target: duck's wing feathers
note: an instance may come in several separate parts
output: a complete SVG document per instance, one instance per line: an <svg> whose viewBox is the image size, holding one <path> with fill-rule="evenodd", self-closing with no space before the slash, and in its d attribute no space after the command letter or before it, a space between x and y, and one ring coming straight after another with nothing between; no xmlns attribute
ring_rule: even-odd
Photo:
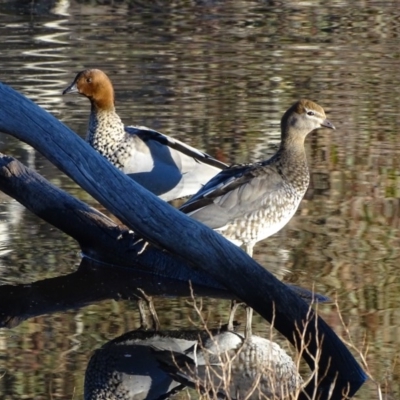
<svg viewBox="0 0 400 400"><path fill-rule="evenodd" d="M214 158L208 154L197 149L182 142L178 140L146 127L142 126L126 126L124 130L130 134L138 136L144 142L155 141L159 143L175 150L185 155L194 159L199 162L221 169L224 169L228 167L228 165Z"/></svg>
<svg viewBox="0 0 400 400"><path fill-rule="evenodd" d="M121 149L121 157L124 161L122 171L128 174L140 184L158 196L167 201L192 195L199 191L209 180L227 166L223 163L200 151L177 140L173 139L153 130L142 127L124 127L132 144ZM130 154L126 155L127 147Z"/></svg>
<svg viewBox="0 0 400 400"><path fill-rule="evenodd" d="M219 173L208 182L194 195L185 203L180 208L181 211L188 214L196 210L212 203L217 198L235 189L248 182L253 177L251 173L252 167L248 165L236 165L224 170Z"/></svg>
<svg viewBox="0 0 400 400"><path fill-rule="evenodd" d="M217 394L217 398L226 398L226 394L223 383L221 381L221 376L223 376L220 358L218 364L209 364L207 365L202 362L196 362L190 357L185 354L167 351L159 351L155 348L155 357L158 361L161 368L171 376L175 381L180 383L185 386L193 388L199 388L202 393L206 393L209 392L213 394L213 398ZM217 388L218 393L214 393ZM197 357L195 361L199 361Z"/></svg>
<svg viewBox="0 0 400 400"><path fill-rule="evenodd" d="M221 228L234 219L242 217L246 214L257 211L262 207L268 207L268 203L274 204L283 193L285 189L285 183L276 167L269 165L269 163L259 163L251 165L232 167L219 173L196 194L180 208L181 211L202 222L213 229Z"/></svg>

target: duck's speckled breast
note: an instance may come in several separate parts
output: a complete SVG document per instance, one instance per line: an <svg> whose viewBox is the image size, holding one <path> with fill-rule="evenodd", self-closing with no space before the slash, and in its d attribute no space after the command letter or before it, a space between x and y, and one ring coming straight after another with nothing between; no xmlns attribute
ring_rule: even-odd
<svg viewBox="0 0 400 400"><path fill-rule="evenodd" d="M308 187L308 179L299 186L286 182L282 185L282 189L272 195L268 196L262 206L255 211L249 212L242 216L231 221L225 226L217 230L221 233L229 240L236 244L240 244L260 241L274 234L280 230L288 223L295 213Z"/></svg>
<svg viewBox="0 0 400 400"><path fill-rule="evenodd" d="M118 168L122 168L123 166L117 156L117 150L129 144L129 137L124 130L124 126L119 116L113 111L99 111L95 112L92 110L90 117L88 131L86 140L90 145L106 158L115 166Z"/></svg>

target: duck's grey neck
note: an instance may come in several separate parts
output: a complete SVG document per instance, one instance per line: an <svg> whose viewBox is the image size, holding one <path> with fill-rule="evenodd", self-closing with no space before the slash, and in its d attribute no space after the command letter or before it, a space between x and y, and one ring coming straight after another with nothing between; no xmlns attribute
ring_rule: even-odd
<svg viewBox="0 0 400 400"><path fill-rule="evenodd" d="M295 153L300 153L298 154L304 153L305 155L304 148L306 134L305 136L304 133L289 130L285 132L281 135L282 139L281 143L280 148L285 151Z"/></svg>
<svg viewBox="0 0 400 400"><path fill-rule="evenodd" d="M124 126L120 118L114 108L107 110L99 110L92 104L87 135L86 139L92 147L99 151L104 156L108 158L108 155L113 153L115 149L125 137L125 133Z"/></svg>
<svg viewBox="0 0 400 400"><path fill-rule="evenodd" d="M279 163L283 174L300 189L305 192L309 184L309 172L306 154L304 146L304 140L299 139L295 141L287 140L282 142L279 150L276 155L279 159Z"/></svg>

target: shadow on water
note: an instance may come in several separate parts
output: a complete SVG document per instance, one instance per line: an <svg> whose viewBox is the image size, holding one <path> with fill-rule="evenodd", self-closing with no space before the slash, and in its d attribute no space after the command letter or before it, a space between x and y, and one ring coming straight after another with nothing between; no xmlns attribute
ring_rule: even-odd
<svg viewBox="0 0 400 400"><path fill-rule="evenodd" d="M121 300L137 300L143 298L143 292L148 296L185 297L191 297L191 289L189 283L178 279L170 279L146 272L141 272L133 269L97 263L87 258L83 258L77 271L70 274L25 284L15 285L0 285L0 327L14 327L27 319L42 315L76 309L108 299ZM234 298L224 289L215 289L193 283L192 288L194 295L225 299Z"/></svg>
<svg viewBox="0 0 400 400"><path fill-rule="evenodd" d="M146 296L173 297L205 297L234 300L235 296L212 281L201 283L201 275L193 274L194 281L170 278L135 268L124 267L99 263L84 257L76 271L70 274L18 285L0 285L0 327L13 328L27 319L42 315L76 309L108 299L121 300L131 300L146 299ZM329 300L327 297L293 285L288 285L292 290L307 302L325 302Z"/></svg>

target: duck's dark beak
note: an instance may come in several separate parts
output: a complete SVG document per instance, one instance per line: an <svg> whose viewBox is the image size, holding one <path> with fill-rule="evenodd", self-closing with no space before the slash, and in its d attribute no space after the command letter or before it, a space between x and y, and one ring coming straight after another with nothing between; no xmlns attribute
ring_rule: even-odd
<svg viewBox="0 0 400 400"><path fill-rule="evenodd" d="M335 130L335 126L327 119L326 119L321 123L321 127L323 127Z"/></svg>
<svg viewBox="0 0 400 400"><path fill-rule="evenodd" d="M66 88L62 93L64 95L68 93L79 93L79 91L77 87L75 80L71 85Z"/></svg>

